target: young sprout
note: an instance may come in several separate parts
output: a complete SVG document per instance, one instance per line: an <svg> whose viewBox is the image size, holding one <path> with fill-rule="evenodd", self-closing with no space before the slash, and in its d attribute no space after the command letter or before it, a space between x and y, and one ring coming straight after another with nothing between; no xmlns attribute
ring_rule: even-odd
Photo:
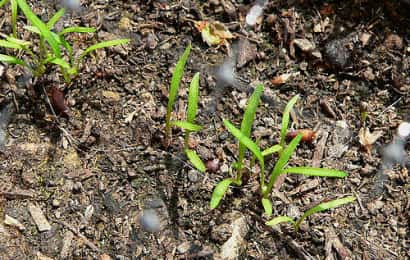
<svg viewBox="0 0 410 260"><path fill-rule="evenodd" d="M299 132L291 141L287 146L286 143L287 130L290 118L290 111L297 100L298 96L293 97L286 106L283 114L280 143L272 146L262 151L258 146L259 141L255 142L250 138L251 133L251 129L256 111L259 102L259 98L262 94L263 90L263 86L257 86L248 103L243 120L241 125L241 129L238 129L227 120L223 120L224 124L230 133L238 139L239 143L239 157L235 167L238 172L237 178L227 178L218 183L214 189L211 198L210 206L212 210L217 207L231 184L238 185L242 185L240 171L243 166L243 162L247 148L252 152L251 163L252 165L256 158L260 168L260 172L261 202L267 216L271 216L273 209L269 196L280 174L301 174L307 176L316 176L323 177L342 178L348 176L345 172L332 169L309 167L287 167L289 161L304 136L303 132ZM277 152L279 153L279 157L274 166L270 175L268 183L265 185L265 166L264 157ZM322 204L308 212L302 219L312 214L317 210L323 208L336 205L338 201L333 204ZM269 223L282 222L290 219L287 217L278 217Z"/></svg>
<svg viewBox="0 0 410 260"><path fill-rule="evenodd" d="M0 0L0 8L4 6L6 3L10 2L11 12L12 34L15 39L17 36L17 14L18 10L17 1L15 0Z"/></svg>
<svg viewBox="0 0 410 260"><path fill-rule="evenodd" d="M180 84L181 79L182 79L184 68L189 56L191 48L191 44L189 44L185 50L183 54L179 59L176 66L172 76L169 92L168 102L166 116L165 120L166 122L165 131L165 135L167 144L171 143L170 142L171 134L171 115L178 92Z"/></svg>
<svg viewBox="0 0 410 260"><path fill-rule="evenodd" d="M33 42L24 41L16 38L16 34L12 37L3 36L4 40L0 40L0 47L18 50L22 50L26 54L25 59L31 58L29 62L24 61L13 56L2 54L0 56L0 61L7 63L21 65L29 69L35 77L40 77L45 73L49 65L57 65L60 69L66 83L70 83L72 79L78 75L80 65L84 57L91 52L101 48L109 47L128 43L130 39L120 39L102 42L92 45L82 52L80 56L75 60L72 46L65 40L66 33L91 33L95 32L95 28L83 27L69 27L57 32L52 31L55 24L61 19L66 10L62 8L46 23L36 16L25 0L10 0L13 8L13 3L20 9L32 25L23 27L27 30L35 34L39 35L39 43L37 48L33 47ZM68 57L64 57L62 49L67 53Z"/></svg>
<svg viewBox="0 0 410 260"><path fill-rule="evenodd" d="M267 222L266 221L266 225L271 226L273 226L281 223L286 222L293 224L294 227L296 232L298 231L301 224L303 220L312 215L316 213L335 208L354 201L357 199L353 196L349 196L341 199L338 199L323 203L321 203L305 212L299 220L297 221L287 216L278 216Z"/></svg>

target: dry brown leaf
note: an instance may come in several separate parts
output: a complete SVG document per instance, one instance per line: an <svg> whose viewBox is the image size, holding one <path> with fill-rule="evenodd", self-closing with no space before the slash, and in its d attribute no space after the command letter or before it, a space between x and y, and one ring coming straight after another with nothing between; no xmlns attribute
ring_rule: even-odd
<svg viewBox="0 0 410 260"><path fill-rule="evenodd" d="M361 128L358 135L360 144L361 144L366 152L366 153L370 154L371 152L372 146L382 134L382 131L376 131L372 133L370 132L368 128Z"/></svg>
<svg viewBox="0 0 410 260"><path fill-rule="evenodd" d="M201 21L197 21L196 23L195 21L195 26L199 32L201 32L202 39L210 46L215 45L226 45L228 39L232 39L234 37L227 27L221 23L216 21L215 22Z"/></svg>

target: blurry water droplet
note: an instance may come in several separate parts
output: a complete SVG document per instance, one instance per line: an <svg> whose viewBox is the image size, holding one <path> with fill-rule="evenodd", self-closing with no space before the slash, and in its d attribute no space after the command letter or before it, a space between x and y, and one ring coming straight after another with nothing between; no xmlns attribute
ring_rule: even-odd
<svg viewBox="0 0 410 260"><path fill-rule="evenodd" d="M62 5L66 8L70 10L76 10L80 8L81 7L81 3L80 0L62 0Z"/></svg>
<svg viewBox="0 0 410 260"><path fill-rule="evenodd" d="M247 25L252 26L254 26L257 22L258 18L263 14L263 8L261 5L257 4L256 4L252 6L252 7L249 11L246 17L246 21Z"/></svg>
<svg viewBox="0 0 410 260"><path fill-rule="evenodd" d="M405 139L410 136L410 123L408 122L404 122L400 124L397 130L397 132L398 136Z"/></svg>
<svg viewBox="0 0 410 260"><path fill-rule="evenodd" d="M161 223L160 218L154 209L144 209L142 214L139 220L142 228L145 231L153 233L154 232L159 232L161 229Z"/></svg>

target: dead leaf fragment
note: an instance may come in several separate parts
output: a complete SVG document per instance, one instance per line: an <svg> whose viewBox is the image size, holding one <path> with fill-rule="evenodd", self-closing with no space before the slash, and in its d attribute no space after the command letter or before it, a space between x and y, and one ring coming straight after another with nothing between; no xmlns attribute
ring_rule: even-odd
<svg viewBox="0 0 410 260"><path fill-rule="evenodd" d="M111 101L117 102L120 100L120 96L119 93L111 91L103 91L102 94L103 96Z"/></svg>
<svg viewBox="0 0 410 260"><path fill-rule="evenodd" d="M233 38L233 36L229 30L222 23L215 21L216 22L200 21L199 22L195 22L195 26L199 32L201 32L202 39L210 46L227 44L227 40Z"/></svg>
<svg viewBox="0 0 410 260"><path fill-rule="evenodd" d="M372 146L382 134L382 131L376 131L372 133L370 132L368 128L361 128L358 135L359 137L359 141L366 153L370 154L371 152Z"/></svg>
<svg viewBox="0 0 410 260"><path fill-rule="evenodd" d="M285 73L277 76L271 80L271 83L275 86L279 86L286 83L289 79L293 77L298 75L300 73L296 72L298 73Z"/></svg>

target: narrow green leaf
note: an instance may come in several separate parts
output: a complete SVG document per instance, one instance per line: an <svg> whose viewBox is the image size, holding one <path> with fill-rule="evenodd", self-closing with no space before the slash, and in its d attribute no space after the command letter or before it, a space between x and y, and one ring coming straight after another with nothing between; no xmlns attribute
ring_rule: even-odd
<svg viewBox="0 0 410 260"><path fill-rule="evenodd" d="M193 131L198 131L202 130L202 127L199 125L187 122L188 121L173 121L172 120L171 125L179 127L186 130Z"/></svg>
<svg viewBox="0 0 410 260"><path fill-rule="evenodd" d="M16 0L11 0L10 2L11 6L11 10L12 26L13 36L16 37L17 37L17 22L18 6Z"/></svg>
<svg viewBox="0 0 410 260"><path fill-rule="evenodd" d="M180 82L182 78L184 69L190 53L191 49L191 44L189 44L186 48L183 54L179 59L174 70L171 81L169 92L168 102L167 106L166 123L167 124L166 135L169 136L170 134L169 124L172 110L178 93Z"/></svg>
<svg viewBox="0 0 410 260"><path fill-rule="evenodd" d="M68 27L59 32L58 35L61 36L67 33L93 33L97 30L95 28L85 27Z"/></svg>
<svg viewBox="0 0 410 260"><path fill-rule="evenodd" d="M262 155L265 156L267 156L280 151L282 150L282 147L278 144L279 145L274 145L262 151Z"/></svg>
<svg viewBox="0 0 410 260"><path fill-rule="evenodd" d="M347 176L347 173L337 170L325 168L305 167L291 167L283 170L282 173L303 174L301 175L310 176L328 177L343 178Z"/></svg>
<svg viewBox="0 0 410 260"><path fill-rule="evenodd" d="M103 48L110 47L114 46L128 43L131 40L129 39L115 39L117 40L104 41L93 45L84 50L80 56L77 61L77 69L79 66L79 64L86 55L95 50Z"/></svg>
<svg viewBox="0 0 410 260"><path fill-rule="evenodd" d="M49 59L48 62L58 65L65 69L71 69L71 66L64 60L60 58L51 58L53 59Z"/></svg>
<svg viewBox="0 0 410 260"><path fill-rule="evenodd" d="M0 0L0 8L4 6L2 5L4 5L10 0Z"/></svg>
<svg viewBox="0 0 410 260"><path fill-rule="evenodd" d="M263 92L263 85L259 84L255 89L253 93L249 99L248 102L247 106L245 110L241 125L241 131L246 137L250 138L251 131L254 120L255 115L259 104L260 98ZM239 156L238 161L240 165L242 164L245 154L246 150L246 146L242 143L240 143L239 146Z"/></svg>
<svg viewBox="0 0 410 260"><path fill-rule="evenodd" d="M296 95L288 102L284 110L282 120L281 134L280 139L280 145L283 147L285 144L286 136L289 123L290 116L290 112L293 107L297 101L299 97L299 95Z"/></svg>
<svg viewBox="0 0 410 260"><path fill-rule="evenodd" d="M25 25L27 26L22 27L25 29L29 31L40 35L41 33L39 29L37 27L33 26Z"/></svg>
<svg viewBox="0 0 410 260"><path fill-rule="evenodd" d="M193 165L201 172L205 172L206 170L206 168L204 164L200 158L195 151L188 149L186 149L185 152L188 158Z"/></svg>
<svg viewBox="0 0 410 260"><path fill-rule="evenodd" d="M15 49L23 49L23 46L20 45L16 43L4 40L0 40L0 47Z"/></svg>
<svg viewBox="0 0 410 260"><path fill-rule="evenodd" d="M51 30L58 21L64 14L65 13L65 9L63 8L62 7L59 11L54 14L52 18L48 21L46 25L49 30Z"/></svg>
<svg viewBox="0 0 410 260"><path fill-rule="evenodd" d="M27 67L31 69L31 67L25 62L24 61L12 56L1 54L0 55L0 62L4 62L10 64L16 64L21 65Z"/></svg>
<svg viewBox="0 0 410 260"><path fill-rule="evenodd" d="M270 226L274 226L281 223L286 222L290 223L294 225L297 223L291 218L287 216L278 216L269 221L265 223L266 225Z"/></svg>
<svg viewBox="0 0 410 260"><path fill-rule="evenodd" d="M198 104L199 88L199 73L196 73L193 78L190 85L188 98L187 115L187 121L191 123L194 123L197 111Z"/></svg>
<svg viewBox="0 0 410 260"><path fill-rule="evenodd" d="M8 41L22 46L23 47L27 47L31 45L32 43L28 41L23 40L15 38L16 37L7 36L6 39Z"/></svg>
<svg viewBox="0 0 410 260"><path fill-rule="evenodd" d="M224 196L229 187L229 185L234 181L230 178L223 180L216 185L214 189L211 197L210 206L211 209L215 209L220 203L220 202Z"/></svg>
<svg viewBox="0 0 410 260"><path fill-rule="evenodd" d="M283 170L283 169L286 165L294 152L302 137L302 135L298 134L281 153L280 157L276 163L274 168L271 174L270 178L266 192L270 193L275 182L277 178Z"/></svg>
<svg viewBox="0 0 410 260"><path fill-rule="evenodd" d="M41 34L46 40L50 45L56 57L59 58L61 57L61 51L60 51L58 42L55 39L51 33L51 32L47 27L34 13L26 2L25 0L16 0L18 4L18 5L28 20L36 27L37 27Z"/></svg>
<svg viewBox="0 0 410 260"><path fill-rule="evenodd" d="M259 162L260 163L261 171L262 173L264 170L264 159L262 154L259 148L256 144L256 143L246 136L238 129L227 120L223 120L224 125L225 125L230 132L242 143L255 155Z"/></svg>
<svg viewBox="0 0 410 260"><path fill-rule="evenodd" d="M262 198L262 200L261 200L265 213L269 218L272 214L273 208L272 210L272 205L271 201L267 198Z"/></svg>
<svg viewBox="0 0 410 260"><path fill-rule="evenodd" d="M341 199L338 199L323 203L319 204L305 212L301 218L296 222L295 227L296 231L298 231L300 225L303 220L308 217L315 213L319 212L338 207L345 204L352 202L356 200L356 197L352 196L351 196L346 197Z"/></svg>

